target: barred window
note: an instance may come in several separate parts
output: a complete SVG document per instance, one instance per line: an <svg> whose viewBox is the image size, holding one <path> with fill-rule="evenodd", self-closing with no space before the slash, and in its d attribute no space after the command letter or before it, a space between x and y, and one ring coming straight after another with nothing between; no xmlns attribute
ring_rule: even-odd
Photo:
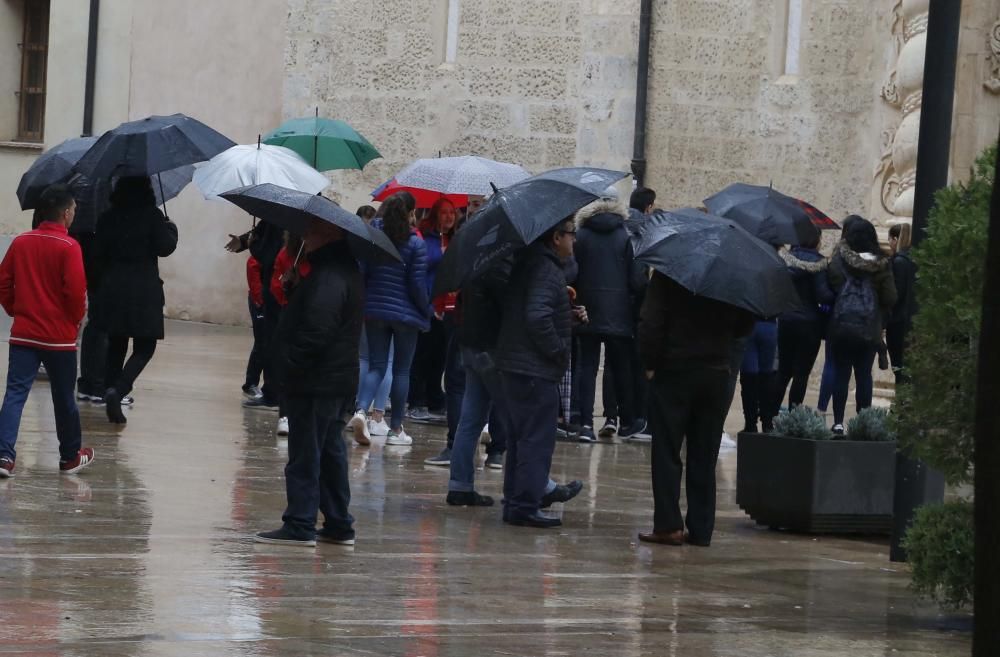
<svg viewBox="0 0 1000 657"><path fill-rule="evenodd" d="M23 24L21 80L19 94L18 140L28 142L42 142L44 135L44 125L46 90L46 77L50 6L49 0L24 0Z"/></svg>

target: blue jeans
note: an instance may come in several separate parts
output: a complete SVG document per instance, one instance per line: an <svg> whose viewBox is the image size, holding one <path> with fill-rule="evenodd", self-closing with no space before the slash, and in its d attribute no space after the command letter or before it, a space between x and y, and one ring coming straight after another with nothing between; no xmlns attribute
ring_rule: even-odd
<svg viewBox="0 0 1000 657"><path fill-rule="evenodd" d="M777 335L778 331L776 322L757 321L747 342L741 369L741 373L752 374L771 374L774 370L774 362L777 349Z"/></svg>
<svg viewBox="0 0 1000 657"><path fill-rule="evenodd" d="M417 342L418 329L400 322L387 322L380 320L368 320L365 327L369 349L369 369L361 386L357 405L362 409L367 409L371 406L377 389L387 370L391 351L393 359L392 364L392 382L390 394L392 409L390 428L397 431L401 428L410 384L410 370Z"/></svg>
<svg viewBox="0 0 1000 657"><path fill-rule="evenodd" d="M856 407L858 411L871 406L873 394L873 380L872 371L876 355L876 347L868 344L837 343L832 346L832 351L835 368L835 384L833 390L833 402L834 424L843 424L849 391L850 379L853 370L856 383Z"/></svg>
<svg viewBox="0 0 1000 657"><path fill-rule="evenodd" d="M831 398L832 398L836 380L836 367L830 340L825 340L825 360L821 378L818 402L818 410L824 413L827 411Z"/></svg>
<svg viewBox="0 0 1000 657"><path fill-rule="evenodd" d="M461 348L458 343L456 332L450 324L450 320L446 316L446 325L448 329L448 340L444 376L448 433L447 434L447 448L452 449L454 442L463 404L466 379Z"/></svg>
<svg viewBox="0 0 1000 657"><path fill-rule="evenodd" d="M386 408L393 379L391 371L393 360L392 350L390 348L390 352L387 370L375 393L372 408L377 411L384 412ZM369 370L369 365L370 361L368 343L366 332L362 330L359 352L360 356L359 369L359 384L358 397L360 400L362 386ZM370 409L365 408L366 412Z"/></svg>
<svg viewBox="0 0 1000 657"><path fill-rule="evenodd" d="M287 507L282 517L285 530L300 539L314 539L318 512L322 510L325 530L346 537L353 537L353 518L349 512L350 492L346 446L341 434L345 427L345 417L350 409L351 400L311 397L287 396L285 400L289 423L288 453L289 461L285 468Z"/></svg>
<svg viewBox="0 0 1000 657"><path fill-rule="evenodd" d="M6 390L0 415L0 456L16 458L15 447L23 408L37 374L40 364L44 364L49 377L61 462L70 461L76 457L81 447L81 429L79 411L74 397L77 371L77 355L75 351L53 351L29 348L12 344L9 349L9 365Z"/></svg>

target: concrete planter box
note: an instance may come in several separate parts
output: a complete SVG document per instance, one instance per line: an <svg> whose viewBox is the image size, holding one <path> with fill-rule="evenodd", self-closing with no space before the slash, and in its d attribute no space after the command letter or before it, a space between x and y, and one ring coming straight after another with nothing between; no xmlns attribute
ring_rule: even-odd
<svg viewBox="0 0 1000 657"><path fill-rule="evenodd" d="M814 441L769 434L741 433L738 440L737 505L759 524L806 533L831 533L890 534L892 521L896 450L896 442L864 442L844 440Z"/></svg>

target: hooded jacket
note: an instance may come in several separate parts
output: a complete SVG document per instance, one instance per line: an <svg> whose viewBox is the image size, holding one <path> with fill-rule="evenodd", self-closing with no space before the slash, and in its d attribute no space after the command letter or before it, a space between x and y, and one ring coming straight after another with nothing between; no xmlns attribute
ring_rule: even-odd
<svg viewBox="0 0 1000 657"><path fill-rule="evenodd" d="M278 345L281 367L281 380L284 391L292 395L353 399L357 390L359 366L359 345L362 323L363 286L359 267L345 240L325 245L307 256L311 271L292 292L288 305L283 312L278 327Z"/></svg>
<svg viewBox="0 0 1000 657"><path fill-rule="evenodd" d="M579 269L576 279L577 303L586 307L589 321L576 329L581 334L633 337L635 329L634 300L646 284L644 267L635 260L626 225L628 214L626 208L615 201L599 200L581 209L576 216L578 231L574 253Z"/></svg>
<svg viewBox="0 0 1000 657"><path fill-rule="evenodd" d="M535 243L519 254L512 271L503 305L501 326L497 346L493 356L498 370L554 382L561 380L569 364L572 329L572 314L564 269L557 254L543 244Z"/></svg>
<svg viewBox="0 0 1000 657"><path fill-rule="evenodd" d="M828 268L828 276L829 286L835 294L839 295L847 281L847 275L863 279L870 278L877 296L884 322L888 318L897 299L897 293L890 261L886 256L867 253L857 253L848 246L846 242L841 241L837 246Z"/></svg>
<svg viewBox="0 0 1000 657"><path fill-rule="evenodd" d="M827 314L821 311L820 306L831 306L835 299L827 279L827 270L829 262L817 250L796 246L788 250L782 250L779 254L785 262L801 302L801 306L782 314L779 319L783 322L825 322Z"/></svg>
<svg viewBox="0 0 1000 657"><path fill-rule="evenodd" d="M889 323L900 326L905 330L910 330L913 318L917 311L915 287L917 266L912 260L908 251L899 251L891 258L893 276L897 294L897 301L893 307Z"/></svg>
<svg viewBox="0 0 1000 657"><path fill-rule="evenodd" d="M0 266L0 303L8 314L14 318L10 336L10 344L51 351L75 351L78 328L85 312L86 294L86 282L80 245L68 235L67 227L53 222L40 222L39 228L15 237Z"/></svg>
<svg viewBox="0 0 1000 657"><path fill-rule="evenodd" d="M426 332L430 325L431 309L427 283L427 251L424 241L412 230L406 241L396 245L403 262L366 266L365 277L366 290L365 317L369 319L402 323ZM373 223L374 227L382 228L380 223Z"/></svg>

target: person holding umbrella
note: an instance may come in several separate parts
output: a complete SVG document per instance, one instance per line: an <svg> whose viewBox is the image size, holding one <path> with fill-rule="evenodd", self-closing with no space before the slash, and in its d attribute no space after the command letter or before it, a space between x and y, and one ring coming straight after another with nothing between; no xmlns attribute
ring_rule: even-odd
<svg viewBox="0 0 1000 657"><path fill-rule="evenodd" d="M346 447L342 437L345 414L349 413L357 385L358 369L357 352L362 323L363 284L360 269L340 227L315 217L310 223L303 240L305 257L310 267L310 275L301 279L281 317L277 335L281 355L279 369L289 420L289 461L285 469L287 507L282 517L283 525L278 530L258 532L253 539L257 542L284 545L315 546L317 541L352 546L355 541L354 520L349 511L350 493ZM323 527L316 531L317 511L323 511Z"/></svg>
<svg viewBox="0 0 1000 657"><path fill-rule="evenodd" d="M95 259L99 272L99 288L92 294L96 302L95 324L108 335L108 348L105 372L107 389L104 398L108 420L115 424L126 424L127 420L121 409L122 399L132 391L135 381L153 357L157 341L164 338L163 308L165 303L162 281L159 276L158 259L173 254L178 242L178 228L157 208L151 180L143 176L126 176L118 180L111 198L111 208L99 217L95 245ZM126 362L130 340L133 352Z"/></svg>

